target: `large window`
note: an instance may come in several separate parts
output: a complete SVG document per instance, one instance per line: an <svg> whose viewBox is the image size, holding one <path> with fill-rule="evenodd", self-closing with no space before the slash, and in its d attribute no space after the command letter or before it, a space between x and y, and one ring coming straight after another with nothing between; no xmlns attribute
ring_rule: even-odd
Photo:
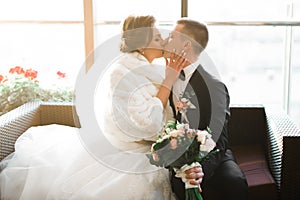
<svg viewBox="0 0 300 200"><path fill-rule="evenodd" d="M42 0L44 1L36 0L5 0L0 2L0 20L23 21L31 20L38 21L70 21L68 22L77 21L83 21L83 0Z"/></svg>
<svg viewBox="0 0 300 200"><path fill-rule="evenodd" d="M228 0L224 1L214 0L188 0L188 16L195 19L205 21L255 21L260 20L264 21L269 20L281 20L286 19L287 0L266 0L262 1L258 0Z"/></svg>
<svg viewBox="0 0 300 200"><path fill-rule="evenodd" d="M284 50L284 43L283 41L284 27L265 27L243 26L242 27L212 26L210 29L210 41L207 47L207 53L214 62L223 80L228 87L230 94L232 104L276 104L279 108L282 104L282 69Z"/></svg>
<svg viewBox="0 0 300 200"><path fill-rule="evenodd" d="M110 38L115 35L120 34L121 29L120 24L126 17L132 14L137 15L153 15L157 20L157 24L162 24L165 22L169 23L181 17L181 0L163 0L165 1L157 0L132 0L126 1L112 0L108 1L104 0L94 0L94 9L95 37L95 48L105 40Z"/></svg>
<svg viewBox="0 0 300 200"><path fill-rule="evenodd" d="M300 58L296 56L300 46L299 33L300 5L300 1L282 0L271 0L261 1L257 0L247 1L234 0L224 1L220 1L214 0L208 1L188 0L188 17L208 23L211 37L207 50L211 58L215 63L219 70L224 81L228 86L231 97L231 103L235 104L248 103L259 103L267 106L271 106L277 110L283 110L291 116L300 126L300 95L297 91L297 85L299 85ZM298 26L290 27L288 21Z"/></svg>
<svg viewBox="0 0 300 200"><path fill-rule="evenodd" d="M0 53L1 57L0 64L0 73L6 73L11 67L20 66L27 69L31 68L38 71L38 79L41 84L51 84L56 77L56 72L60 71L66 74L71 85L74 83L77 73L84 61L84 37L83 14L83 0L45 0L41 1L37 0L11 0L9 1L0 1Z"/></svg>
<svg viewBox="0 0 300 200"><path fill-rule="evenodd" d="M171 21L180 17L181 9L181 0L150 0L152 1L146 0L121 0L123 1L117 0L93 0L94 10L94 18L96 22L105 21L118 21L122 20L129 15L132 14L139 15L137 14L145 15L149 14L154 16L160 20L171 20Z"/></svg>
<svg viewBox="0 0 300 200"><path fill-rule="evenodd" d="M205 22L209 25L210 39L207 49L208 54L215 64L223 80L227 84L231 97L231 103L235 104L246 103L260 103L274 106L278 109L284 109L300 125L300 94L297 90L300 78L300 59L297 53L300 49L300 1L296 0L242 0L230 0L226 1L212 0L121 0L35 0L12 0L8 1L0 1L0 73L5 73L10 67L19 66L39 70L39 79L46 80L40 82L51 83L56 71L66 72L72 82L76 79L77 73L83 64L88 51L86 47L95 48L106 40L120 33L120 22L127 16L131 14L148 14L156 16L160 28L172 29L173 22L180 18L182 14L186 15L190 18ZM86 14L93 13L93 17L89 18L90 25L84 17L84 9ZM92 8L84 7L85 2L91 2ZM291 28L288 22L293 22ZM91 35L87 30L93 30ZM84 27L88 24L93 27Z"/></svg>
<svg viewBox="0 0 300 200"><path fill-rule="evenodd" d="M293 38L291 60L292 67L291 68L291 92L289 100L290 100L289 113L292 118L296 120L300 126L300 94L299 90L300 80L300 59L299 55L300 49L300 27L294 27L293 30ZM300 5L298 8L300 9Z"/></svg>
<svg viewBox="0 0 300 200"><path fill-rule="evenodd" d="M190 0L188 13L191 18L201 21L205 21L209 24L210 40L207 50L208 53L215 62L223 78L224 82L228 85L231 96L231 103L235 104L242 103L251 103L274 104L281 109L283 102L283 69L285 45L284 46L285 27L279 26L254 26L255 21L260 22L261 21L266 22L274 20L282 20L286 19L287 13L286 14L287 4L285 0L280 0L275 2L272 0L260 1L256 0L252 1L242 1L238 0L220 1L215 0L209 1L204 1ZM245 22L244 24L233 26L218 26L228 22ZM222 22L218 24L215 22Z"/></svg>

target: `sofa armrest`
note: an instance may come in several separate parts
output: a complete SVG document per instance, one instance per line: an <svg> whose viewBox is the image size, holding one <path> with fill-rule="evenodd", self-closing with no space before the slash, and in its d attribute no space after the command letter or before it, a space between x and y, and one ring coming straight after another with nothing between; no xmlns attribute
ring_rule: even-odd
<svg viewBox="0 0 300 200"><path fill-rule="evenodd" d="M280 199L298 199L300 195L300 162L298 153L300 152L300 130L292 120L285 114L268 114L267 116L269 133L270 139L270 146L269 144L270 152L270 165L272 169L272 172L276 182L279 187L280 193Z"/></svg>
<svg viewBox="0 0 300 200"><path fill-rule="evenodd" d="M1 160L6 156L14 151L14 146L15 142L19 136L32 126L38 125L40 122L39 111L39 107L41 103L42 102L36 101L38 102L30 102L23 105L1 116L0 117L0 160Z"/></svg>
<svg viewBox="0 0 300 200"><path fill-rule="evenodd" d="M60 103L54 102L43 102L40 106L40 124L38 125L58 124L70 126L75 127L81 127L77 113L75 107L73 103L68 103L58 102Z"/></svg>
<svg viewBox="0 0 300 200"><path fill-rule="evenodd" d="M260 145L264 148L265 155L267 159L269 169L276 184L278 195L281 199L298 199L290 197L300 197L300 163L298 153L300 149L300 133L299 129L287 114L280 112L275 113L270 109L263 106L255 105L239 105L237 106L231 106L231 120L229 124L229 133L231 146Z"/></svg>

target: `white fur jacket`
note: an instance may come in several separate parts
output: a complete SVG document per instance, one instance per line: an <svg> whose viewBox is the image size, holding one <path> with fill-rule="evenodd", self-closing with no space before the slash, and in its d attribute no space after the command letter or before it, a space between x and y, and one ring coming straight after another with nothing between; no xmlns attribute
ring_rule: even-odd
<svg viewBox="0 0 300 200"><path fill-rule="evenodd" d="M156 96L164 75L164 68L159 65L150 64L143 56L137 53L130 53L124 54L109 66L98 86L96 104L97 119L102 130L107 139L115 146L122 150L146 151L149 150L149 142L147 145L144 141L155 141L157 133L161 131L164 123L172 112L167 104L165 111L161 102Z"/></svg>

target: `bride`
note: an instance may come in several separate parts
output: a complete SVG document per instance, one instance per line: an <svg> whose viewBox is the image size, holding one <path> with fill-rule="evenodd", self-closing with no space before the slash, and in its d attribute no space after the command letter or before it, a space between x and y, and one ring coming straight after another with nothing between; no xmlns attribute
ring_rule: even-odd
<svg viewBox="0 0 300 200"><path fill-rule="evenodd" d="M164 122L172 117L172 111L168 103L171 87L178 77L186 59L178 56L172 64L168 64L163 76L159 67L150 63L155 59L163 56L163 41L159 32L155 27L155 19L151 16L129 16L124 21L122 31L122 42L120 48L122 56L112 63L110 67L98 88L105 99L98 98L100 102L96 105L97 111L97 119L105 137L119 152L128 154L141 155L132 160L118 160L120 154L110 155L107 161L113 161L108 164L95 159L83 146L79 136L77 128L54 124L44 126L32 127L19 137L15 145L15 152L2 161L0 165L0 199L23 199L27 200L56 199L124 199L128 200L153 199L174 199L170 186L168 169L152 167L147 160L145 155L150 149L152 142L156 140L156 134L162 129ZM193 180L197 178L194 184L200 184L203 175L199 174L199 169L187 171L187 178ZM118 165L124 163L127 168L120 169ZM103 150L99 146L99 151Z"/></svg>

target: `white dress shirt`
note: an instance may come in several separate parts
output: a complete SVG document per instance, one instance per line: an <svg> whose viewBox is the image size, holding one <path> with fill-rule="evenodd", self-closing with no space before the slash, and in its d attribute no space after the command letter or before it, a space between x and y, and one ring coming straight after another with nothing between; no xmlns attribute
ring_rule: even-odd
<svg viewBox="0 0 300 200"><path fill-rule="evenodd" d="M178 100L182 98L184 91L187 86L192 75L195 71L199 65L200 63L200 61L198 59L197 61L186 67L183 70L185 74L185 80L182 80L178 78L178 80L174 83L173 88L173 98L175 109L177 104Z"/></svg>

